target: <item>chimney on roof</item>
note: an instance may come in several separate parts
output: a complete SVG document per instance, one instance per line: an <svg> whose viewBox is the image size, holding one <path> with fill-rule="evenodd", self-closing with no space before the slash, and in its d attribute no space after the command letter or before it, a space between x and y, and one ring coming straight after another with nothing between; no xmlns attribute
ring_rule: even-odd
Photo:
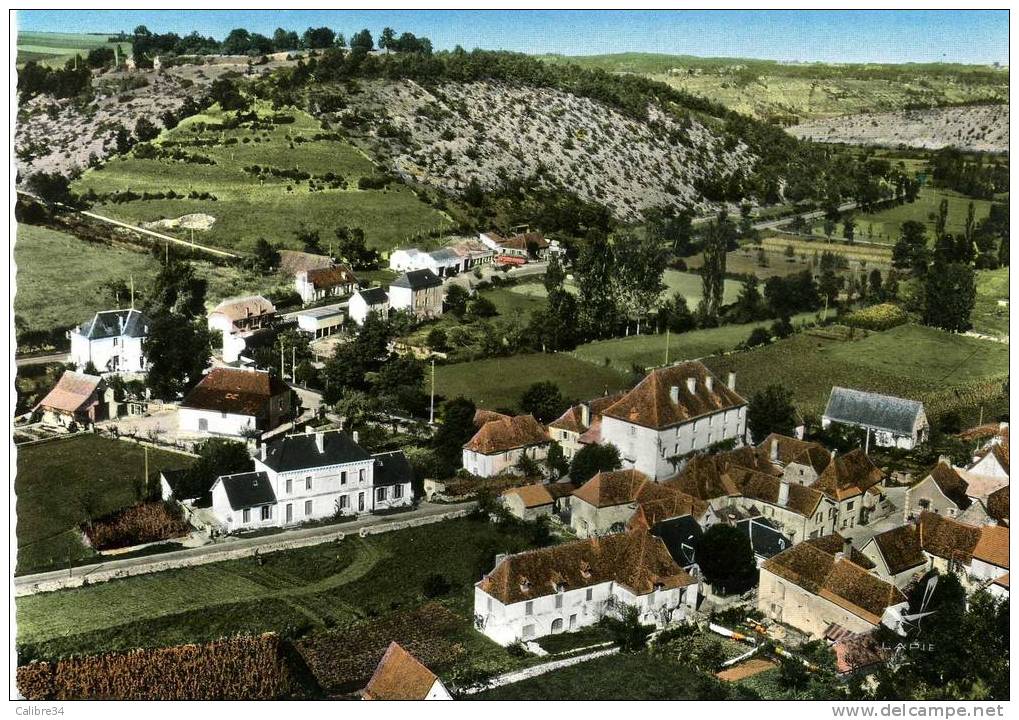
<svg viewBox="0 0 1019 720"><path fill-rule="evenodd" d="M315 442L318 453L320 454L324 453L324 432L315 432Z"/></svg>
<svg viewBox="0 0 1019 720"><path fill-rule="evenodd" d="M696 377L688 377L686 383L687 381L687 387L690 394L696 394L696 384L697 382Z"/></svg>
<svg viewBox="0 0 1019 720"><path fill-rule="evenodd" d="M671 386L670 391L670 396L671 400L674 404L678 404L679 400L679 386Z"/></svg>
<svg viewBox="0 0 1019 720"><path fill-rule="evenodd" d="M736 382L736 374L733 370L728 373L728 378L727 385L729 389L734 391Z"/></svg>
<svg viewBox="0 0 1019 720"><path fill-rule="evenodd" d="M585 428L589 427L591 422L590 411L590 405L587 403L581 403L580 407L581 417L581 423Z"/></svg>
<svg viewBox="0 0 1019 720"><path fill-rule="evenodd" d="M267 444L263 442L260 447L260 459L264 462L267 456Z"/></svg>
<svg viewBox="0 0 1019 720"><path fill-rule="evenodd" d="M786 507L788 505L789 495L789 483L784 480L780 480L777 504L782 507Z"/></svg>
<svg viewBox="0 0 1019 720"><path fill-rule="evenodd" d="M836 554L836 560L842 559L851 560L852 546L853 542L851 537L844 538L841 552Z"/></svg>
<svg viewBox="0 0 1019 720"><path fill-rule="evenodd" d="M355 429L352 433L352 438L354 443L357 444L359 443L359 432Z"/></svg>
<svg viewBox="0 0 1019 720"><path fill-rule="evenodd" d="M778 440L773 438L771 442L770 449L770 459L772 463L777 463L779 456L779 445Z"/></svg>
<svg viewBox="0 0 1019 720"><path fill-rule="evenodd" d="M948 455L941 454L938 459L938 463L947 465L951 467L951 459Z"/></svg>
<svg viewBox="0 0 1019 720"><path fill-rule="evenodd" d="M713 385L714 377L710 374L706 376L704 383L707 391L712 393L713 389Z"/></svg>

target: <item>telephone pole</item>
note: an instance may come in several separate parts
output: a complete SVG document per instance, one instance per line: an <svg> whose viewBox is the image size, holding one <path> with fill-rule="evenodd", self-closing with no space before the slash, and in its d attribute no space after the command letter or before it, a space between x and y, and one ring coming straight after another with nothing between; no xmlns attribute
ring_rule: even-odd
<svg viewBox="0 0 1019 720"><path fill-rule="evenodd" d="M130 277L130 308L134 310L134 289L133 274Z"/></svg>
<svg viewBox="0 0 1019 720"><path fill-rule="evenodd" d="M666 334L665 361L663 365L668 366L669 362L669 353L670 331L667 327Z"/></svg>
<svg viewBox="0 0 1019 720"><path fill-rule="evenodd" d="M435 389L435 361L433 357L431 361L431 388L430 411L429 425L434 425L434 411Z"/></svg>

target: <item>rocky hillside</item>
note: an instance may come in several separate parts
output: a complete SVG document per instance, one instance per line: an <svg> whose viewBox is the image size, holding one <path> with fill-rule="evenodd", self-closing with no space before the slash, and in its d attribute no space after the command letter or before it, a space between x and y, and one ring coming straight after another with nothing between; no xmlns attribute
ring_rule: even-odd
<svg viewBox="0 0 1019 720"><path fill-rule="evenodd" d="M934 149L950 146L965 150L993 152L1009 152L1009 108L1007 104L975 106L854 115L800 124L788 129L796 137L818 141L854 144L899 145Z"/></svg>
<svg viewBox="0 0 1019 720"><path fill-rule="evenodd" d="M743 144L725 144L720 135L694 119L678 122L653 109L647 122L629 118L604 104L554 89L512 86L496 82L442 83L429 90L409 79L393 82L377 81L363 84L347 108L329 118L349 127L357 116L359 137L369 143L380 162L402 176L460 196L474 181L483 189L499 188L506 180L535 180L540 186L565 188L584 200L604 205L620 220L637 220L644 209L664 205L681 205L703 209L702 199L693 184L708 172L726 174L749 167L754 160Z"/></svg>

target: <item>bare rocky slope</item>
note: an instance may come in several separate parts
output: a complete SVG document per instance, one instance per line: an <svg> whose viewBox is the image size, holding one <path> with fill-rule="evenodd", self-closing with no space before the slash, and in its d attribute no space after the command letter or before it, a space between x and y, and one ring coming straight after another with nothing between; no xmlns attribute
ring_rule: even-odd
<svg viewBox="0 0 1019 720"><path fill-rule="evenodd" d="M552 89L513 86L494 82L443 83L430 90L410 80L364 82L345 109L326 118L349 127L343 116L360 116L358 134L370 144L378 160L398 175L459 195L474 181L484 189L498 188L507 179L535 181L541 186L565 188L585 200L606 206L617 218L630 221L639 219L644 208L666 205L683 205L704 210L703 200L693 184L708 173L728 174L737 169L750 169L755 159L742 143L725 143L722 135L695 119L677 121L651 107L647 123L632 119L597 101Z"/></svg>
<svg viewBox="0 0 1019 720"><path fill-rule="evenodd" d="M901 145L933 149L950 146L966 150L992 152L1009 152L1009 105L978 105L960 107L902 111L898 112L860 114L803 123L789 128L789 132L797 137L826 142L896 146Z"/></svg>

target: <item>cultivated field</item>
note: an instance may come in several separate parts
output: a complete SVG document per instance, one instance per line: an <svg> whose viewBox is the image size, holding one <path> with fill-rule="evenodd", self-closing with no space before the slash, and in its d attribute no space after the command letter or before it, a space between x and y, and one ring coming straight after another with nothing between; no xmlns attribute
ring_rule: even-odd
<svg viewBox="0 0 1019 720"><path fill-rule="evenodd" d="M974 332L1001 337L1009 337L1009 267L1004 267L994 270L981 270L976 272L976 285L977 293L976 304L971 317ZM1005 301L1005 305L1001 305L999 301Z"/></svg>
<svg viewBox="0 0 1019 720"><path fill-rule="evenodd" d="M79 436L18 448L15 482L18 548L17 553L17 574L59 569L95 560L96 552L82 544L79 528L88 516L96 518L139 501L144 475L144 450L140 445L92 435ZM180 454L150 449L148 453L150 478L157 478L161 469L186 467L192 459Z"/></svg>
<svg viewBox="0 0 1019 720"><path fill-rule="evenodd" d="M703 289L701 275L693 273L668 269L664 272L662 280L666 287L661 296L662 301L669 299L677 292L682 294L691 310L698 305L703 296ZM522 283L506 288L502 292L533 298L543 299L547 297L547 291L541 281ZM723 304L730 304L737 299L742 283L736 280L726 279L724 283ZM580 292L572 279L568 279L565 285L566 290L573 293ZM520 306L527 308L529 304L525 303Z"/></svg>
<svg viewBox="0 0 1019 720"><path fill-rule="evenodd" d="M101 47L108 47L112 49L119 45L122 56L131 52L131 41L119 42L107 42L108 37L113 36L117 33L84 34L80 33L19 32L17 38L17 65L20 66L30 61L54 67L63 65L77 53L84 58L90 50Z"/></svg>
<svg viewBox="0 0 1019 720"><path fill-rule="evenodd" d="M436 393L448 399L462 395L474 401L479 408L494 409L502 408L517 409L521 395L534 382L551 381L557 384L566 399L584 400L627 388L633 384L628 374L606 367L595 367L568 354L550 354L534 353L437 366L435 372Z"/></svg>
<svg viewBox="0 0 1019 720"><path fill-rule="evenodd" d="M837 385L890 394L924 401L928 415L935 418L950 410L975 414L981 403L988 406L1001 400L1002 386L1008 377L1008 346L990 341L976 339L916 325L903 325L884 332L866 333L857 330L851 337L836 329L802 332L768 346L729 355L706 358L705 363L722 378L730 369L737 372L737 388L747 397L771 384L779 384L790 390L801 414L818 416L822 413L832 386Z"/></svg>
<svg viewBox="0 0 1019 720"><path fill-rule="evenodd" d="M190 213L204 213L216 219L209 229L195 232L196 241L249 252L260 235L277 245L298 249L302 247L295 234L300 224L319 232L325 249L339 226L363 227L369 244L386 250L407 241L419 233L447 229L449 220L440 212L424 204L410 189L397 182L380 189L359 190L358 180L378 174L371 161L349 143L324 130L320 123L296 108L279 112L280 122L245 123L229 130L221 127L227 115L214 106L209 112L188 118L177 127L162 134L154 144L169 151L180 150L201 161L184 162L164 157L143 160L134 153L86 173L74 186L79 193L95 192L101 198L127 190L137 193L211 194L214 199L138 199L123 203L99 202L96 211L125 221L148 222L177 218ZM286 172L312 174L311 180L254 172L252 166ZM262 119L272 115L266 106L259 109Z"/></svg>
<svg viewBox="0 0 1019 720"><path fill-rule="evenodd" d="M495 552L518 552L530 547L526 528L465 519L360 538L355 535L342 541L295 550L127 578L88 587L22 597L17 600L18 644L27 657L45 659L85 652L92 653L202 641L235 634L277 631L290 638L307 630L318 631L421 606L425 600L423 584L430 575L441 574L451 585L450 591L440 599L469 626L473 618L473 583L493 565ZM489 648L491 654L507 658L505 651ZM492 645L482 638L476 638L478 643Z"/></svg>
<svg viewBox="0 0 1019 720"><path fill-rule="evenodd" d="M935 149L950 146L966 150L1003 153L1009 151L1009 106L1005 104L911 110L887 113L871 113L812 121L790 127L789 132L797 137L823 142L860 145L901 146Z"/></svg>

